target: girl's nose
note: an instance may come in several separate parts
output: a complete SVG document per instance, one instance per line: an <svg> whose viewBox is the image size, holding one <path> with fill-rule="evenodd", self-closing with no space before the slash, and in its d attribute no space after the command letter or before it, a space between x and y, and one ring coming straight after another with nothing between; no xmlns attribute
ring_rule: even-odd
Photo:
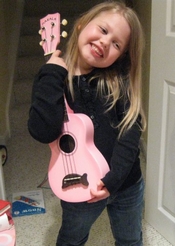
<svg viewBox="0 0 175 246"><path fill-rule="evenodd" d="M108 48L110 43L110 41L108 37L107 36L103 36L105 37L102 37L100 41L101 45L105 48Z"/></svg>

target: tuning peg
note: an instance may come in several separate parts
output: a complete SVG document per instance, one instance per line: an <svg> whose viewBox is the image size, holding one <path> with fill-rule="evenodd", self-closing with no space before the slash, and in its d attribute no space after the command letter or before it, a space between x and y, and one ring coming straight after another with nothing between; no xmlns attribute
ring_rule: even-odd
<svg viewBox="0 0 175 246"><path fill-rule="evenodd" d="M51 40L52 40L56 37L52 34L51 36L50 34Z"/></svg>
<svg viewBox="0 0 175 246"><path fill-rule="evenodd" d="M40 44L38 45L43 46L43 43L46 42L46 39L44 39L38 43Z"/></svg>
<svg viewBox="0 0 175 246"><path fill-rule="evenodd" d="M65 31L63 31L61 35L64 39L65 38L67 37L67 32Z"/></svg>
<svg viewBox="0 0 175 246"><path fill-rule="evenodd" d="M41 35L43 30L45 30L45 27L43 27L37 32Z"/></svg>
<svg viewBox="0 0 175 246"><path fill-rule="evenodd" d="M54 27L55 25L55 23L53 22L51 22L51 26Z"/></svg>
<svg viewBox="0 0 175 246"><path fill-rule="evenodd" d="M62 25L66 26L68 23L69 22L65 19L63 19L61 23L62 23Z"/></svg>

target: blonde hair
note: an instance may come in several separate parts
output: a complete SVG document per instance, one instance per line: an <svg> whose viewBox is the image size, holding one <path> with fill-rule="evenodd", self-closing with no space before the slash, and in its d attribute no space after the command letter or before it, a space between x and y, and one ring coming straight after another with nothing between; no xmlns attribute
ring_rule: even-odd
<svg viewBox="0 0 175 246"><path fill-rule="evenodd" d="M116 126L120 128L120 135L127 130L130 129L137 119L139 114L141 115L142 119L142 130L144 130L146 126L145 118L142 107L141 98L141 91L142 69L142 57L144 40L142 28L139 20L137 16L133 10L125 5L126 4L119 2L112 1L108 2L104 2L99 4L94 7L89 11L82 15L75 23L72 33L68 42L66 51L65 56L65 60L68 67L68 82L71 94L74 99L72 80L75 70L77 63L79 53L77 44L79 35L81 31L90 21L98 16L101 12L114 11L122 15L126 20L129 25L131 30L130 39L127 51L110 66L102 69L98 69L98 73L99 81L97 91L103 93L106 87L108 94L106 97L106 101L108 104L108 111L114 107L117 101L121 97L129 99L129 107L125 113L124 111L124 118L118 126Z"/></svg>

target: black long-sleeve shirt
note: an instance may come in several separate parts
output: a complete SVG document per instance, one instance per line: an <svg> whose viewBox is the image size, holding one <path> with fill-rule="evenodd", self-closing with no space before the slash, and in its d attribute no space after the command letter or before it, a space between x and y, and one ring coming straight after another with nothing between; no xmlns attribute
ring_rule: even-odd
<svg viewBox="0 0 175 246"><path fill-rule="evenodd" d="M67 75L67 70L60 66L52 64L44 64L35 78L33 87L31 108L29 113L28 128L31 135L37 140L43 143L49 143L57 139L61 135L64 118L64 94L70 107L75 113L84 113L90 117L94 126L94 142L96 146L104 156L110 167L110 171L102 179L106 187L111 194L129 187L135 183L141 177L141 173L139 155L139 142L141 134L139 116L136 123L125 133L118 139L118 129L112 126L118 124L123 118L125 107L123 100L119 99L116 104L115 108L106 113L104 112L106 108L105 103L105 98L97 94L97 87L98 79L94 78L89 84L88 82L91 76L95 74L95 70L91 73L86 75L76 76L73 79L73 85L75 93L73 101L64 81Z"/></svg>

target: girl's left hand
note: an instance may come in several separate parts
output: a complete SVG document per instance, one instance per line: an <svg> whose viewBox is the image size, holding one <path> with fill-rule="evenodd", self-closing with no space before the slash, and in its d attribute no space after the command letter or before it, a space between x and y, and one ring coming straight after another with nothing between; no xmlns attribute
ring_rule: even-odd
<svg viewBox="0 0 175 246"><path fill-rule="evenodd" d="M60 50L56 50L55 53L54 51L50 58L47 62L48 64L51 63L49 64L54 64L59 65L65 68L66 70L67 68L67 67L65 63L65 62L61 56L60 58L61 52Z"/></svg>
<svg viewBox="0 0 175 246"><path fill-rule="evenodd" d="M97 184L97 191L96 191L92 189L90 191L93 197L93 198L88 201L88 203L91 203L99 201L104 199L110 196L110 194L106 187L105 187L103 182L100 180Z"/></svg>

